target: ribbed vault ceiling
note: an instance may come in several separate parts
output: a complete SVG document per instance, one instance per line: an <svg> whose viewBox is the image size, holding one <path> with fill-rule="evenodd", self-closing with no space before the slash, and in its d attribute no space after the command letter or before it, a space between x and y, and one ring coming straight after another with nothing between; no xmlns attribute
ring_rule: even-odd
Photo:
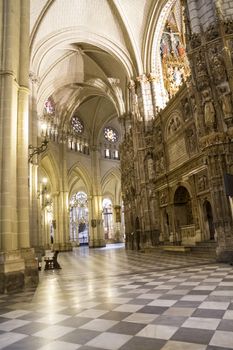
<svg viewBox="0 0 233 350"><path fill-rule="evenodd" d="M37 111L40 116L43 112L44 103L51 95L56 105L56 111L59 115L61 125L65 124L75 111L82 118L94 142L94 135L99 135L101 128L115 118L127 112L127 101L126 90L129 79L145 72L147 62L143 62L145 41L150 41L149 24L156 8L160 9L164 1L143 0L31 0L31 57L30 68L32 73L38 78L37 93Z"/></svg>

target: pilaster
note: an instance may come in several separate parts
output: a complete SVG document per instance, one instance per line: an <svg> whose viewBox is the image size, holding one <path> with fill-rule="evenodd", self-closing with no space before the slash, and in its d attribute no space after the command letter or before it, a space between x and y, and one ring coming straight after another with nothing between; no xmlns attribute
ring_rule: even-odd
<svg viewBox="0 0 233 350"><path fill-rule="evenodd" d="M106 245L104 236L104 232L102 212L103 211L102 204L102 200L103 200L101 192L100 177L100 152L97 147L93 146L91 149L91 158L92 174L93 192L91 196L91 217L89 217L90 225L89 224L90 232L89 247L102 247Z"/></svg>

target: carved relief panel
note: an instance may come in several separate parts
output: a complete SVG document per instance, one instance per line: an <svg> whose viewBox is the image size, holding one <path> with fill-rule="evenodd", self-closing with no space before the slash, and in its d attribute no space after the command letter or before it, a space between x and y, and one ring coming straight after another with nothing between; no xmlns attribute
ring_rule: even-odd
<svg viewBox="0 0 233 350"><path fill-rule="evenodd" d="M204 192L202 191L207 191L209 189L208 178L207 173L205 172L203 172L196 175L196 187L197 193Z"/></svg>
<svg viewBox="0 0 233 350"><path fill-rule="evenodd" d="M185 141L183 124L184 124L182 119L181 112L180 111L176 111L171 114L171 115L168 120L165 128L166 132L165 133L167 142L166 143L168 155L169 167L170 169L174 168L178 165L180 164L188 158Z"/></svg>
<svg viewBox="0 0 233 350"><path fill-rule="evenodd" d="M162 191L161 191L159 196L160 206L166 206L168 203L168 190L166 189Z"/></svg>
<svg viewBox="0 0 233 350"><path fill-rule="evenodd" d="M217 85L226 80L226 73L225 66L222 55L222 49L220 45L215 45L217 46L211 46L208 51L208 56L210 67L212 72L212 76L214 80L214 83Z"/></svg>
<svg viewBox="0 0 233 350"><path fill-rule="evenodd" d="M167 138L171 137L172 136L180 129L182 124L182 120L180 114L176 113L174 113L169 119L167 126Z"/></svg>

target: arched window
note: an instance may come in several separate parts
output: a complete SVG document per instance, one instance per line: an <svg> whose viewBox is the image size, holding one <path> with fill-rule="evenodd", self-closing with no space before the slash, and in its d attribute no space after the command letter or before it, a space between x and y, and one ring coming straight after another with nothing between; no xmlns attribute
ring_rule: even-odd
<svg viewBox="0 0 233 350"><path fill-rule="evenodd" d="M71 119L71 125L73 130L76 134L80 134L84 131L84 127L83 123L79 117L77 116L73 116Z"/></svg>
<svg viewBox="0 0 233 350"><path fill-rule="evenodd" d="M88 235L89 231L88 220L88 205L87 194L81 191L76 193L71 197L69 205L70 211L70 240L75 242L80 245L83 245L88 244Z"/></svg>
<svg viewBox="0 0 233 350"><path fill-rule="evenodd" d="M104 136L107 141L113 143L117 142L118 138L118 134L116 130L111 127L105 127L104 130Z"/></svg>
<svg viewBox="0 0 233 350"><path fill-rule="evenodd" d="M113 211L112 202L110 199L106 198L104 199L103 200L103 209L104 225L105 240L110 240L114 238L113 218Z"/></svg>

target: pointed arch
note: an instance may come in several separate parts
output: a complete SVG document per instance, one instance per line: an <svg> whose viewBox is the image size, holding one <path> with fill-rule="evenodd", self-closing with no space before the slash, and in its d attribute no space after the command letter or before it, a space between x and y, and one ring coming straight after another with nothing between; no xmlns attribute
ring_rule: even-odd
<svg viewBox="0 0 233 350"><path fill-rule="evenodd" d="M79 162L77 162L69 169L68 174L68 184L69 196L75 192L77 188L77 184L80 179L83 183L79 188L79 190L83 190L90 196L92 193L92 181L89 175L88 169Z"/></svg>
<svg viewBox="0 0 233 350"><path fill-rule="evenodd" d="M160 45L160 38L162 30L169 12L176 0L169 0L165 1L163 0L152 2L153 7L150 13L151 13L145 33L143 42L145 43L142 51L144 54L143 60L145 65L145 71L153 72L153 52L155 51L154 46Z"/></svg>
<svg viewBox="0 0 233 350"><path fill-rule="evenodd" d="M119 168L112 168L107 172L105 174L101 180L101 185L103 196L110 195L110 193L113 199L114 197L115 203L120 204L121 202L121 173Z"/></svg>
<svg viewBox="0 0 233 350"><path fill-rule="evenodd" d="M46 153L41 160L40 164L41 170L45 172L50 180L53 192L59 191L61 187L60 179L61 179L59 168L57 163L51 151L47 151Z"/></svg>

